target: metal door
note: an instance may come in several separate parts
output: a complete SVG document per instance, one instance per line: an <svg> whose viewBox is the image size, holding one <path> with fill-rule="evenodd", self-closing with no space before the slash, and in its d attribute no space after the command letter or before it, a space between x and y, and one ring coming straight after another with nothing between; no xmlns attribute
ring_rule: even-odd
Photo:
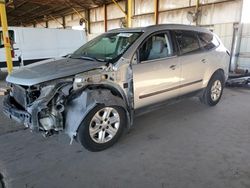
<svg viewBox="0 0 250 188"><path fill-rule="evenodd" d="M136 109L156 103L163 101L170 98L175 97L179 95L179 91L180 79L181 68L173 49L173 44L170 35L167 31L163 33L159 33L150 37L143 43L138 51L140 57L138 64L132 65L133 71L134 95L134 104Z"/></svg>

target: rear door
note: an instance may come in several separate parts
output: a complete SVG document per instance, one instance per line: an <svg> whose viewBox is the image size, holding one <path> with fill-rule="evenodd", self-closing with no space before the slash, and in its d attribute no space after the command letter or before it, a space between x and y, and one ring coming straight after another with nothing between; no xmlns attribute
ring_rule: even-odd
<svg viewBox="0 0 250 188"><path fill-rule="evenodd" d="M11 51L12 59L14 66L19 66L19 62L18 62L20 55L21 57L21 52L19 44L19 39L17 31L13 29L10 29L8 32L9 37L11 46ZM0 62L4 62L2 63L1 63L0 67L6 67L6 56L5 52L3 36L3 32L1 30L0 32Z"/></svg>
<svg viewBox="0 0 250 188"><path fill-rule="evenodd" d="M180 73L181 69L175 52L174 46L172 42L172 38L169 32L165 31L154 34L148 37L142 44L138 51L139 60L137 64L132 65L133 70L134 94L134 104L136 109L156 103L163 101L167 99L175 97L179 95Z"/></svg>
<svg viewBox="0 0 250 188"><path fill-rule="evenodd" d="M203 49L200 46L199 40L196 32L190 31L180 30L176 30L175 33L176 40L179 47L180 53L178 57L179 60L181 65L181 83L180 90L181 94L184 94L192 92L198 90L202 88L203 78L206 70L207 62L206 58L203 53Z"/></svg>
<svg viewBox="0 0 250 188"><path fill-rule="evenodd" d="M9 35L11 43L12 49L12 55L14 63L14 66L18 66L20 65L21 55L22 55L21 52L20 37L19 38L20 34L19 31L21 30L9 30Z"/></svg>

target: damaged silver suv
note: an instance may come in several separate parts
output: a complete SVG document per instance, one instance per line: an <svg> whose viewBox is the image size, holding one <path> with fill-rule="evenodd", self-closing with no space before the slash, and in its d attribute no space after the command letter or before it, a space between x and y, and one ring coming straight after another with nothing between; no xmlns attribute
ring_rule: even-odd
<svg viewBox="0 0 250 188"><path fill-rule="evenodd" d="M182 25L159 25L142 28L113 30L101 35L82 46L71 55L64 58L40 62L21 68L9 75L6 79L10 90L4 101L4 111L7 116L23 124L34 131L42 132L48 136L61 132L67 133L72 140L76 139L87 149L93 151L103 150L113 145L120 137L123 131L131 127L133 123L133 118L138 111L150 106L191 94L199 96L202 102L208 105L213 106L217 104L221 97L225 81L228 77L229 53L216 35L204 28Z"/></svg>

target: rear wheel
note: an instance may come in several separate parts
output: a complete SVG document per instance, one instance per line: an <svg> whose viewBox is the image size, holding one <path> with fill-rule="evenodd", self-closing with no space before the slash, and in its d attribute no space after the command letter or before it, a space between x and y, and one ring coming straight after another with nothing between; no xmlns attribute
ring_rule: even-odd
<svg viewBox="0 0 250 188"><path fill-rule="evenodd" d="M219 72L218 72L214 74L210 80L201 98L201 102L202 102L207 105L211 106L215 106L220 100L223 92L224 86L225 81L223 73Z"/></svg>
<svg viewBox="0 0 250 188"><path fill-rule="evenodd" d="M4 188L5 187L4 184L3 177L1 173L0 174L0 188Z"/></svg>
<svg viewBox="0 0 250 188"><path fill-rule="evenodd" d="M99 105L92 110L91 110L82 123L79 128L78 133L78 138L82 145L87 149L91 151L100 151L108 148L112 146L120 137L126 124L126 115L125 111L122 107L116 106L107 106Z"/></svg>

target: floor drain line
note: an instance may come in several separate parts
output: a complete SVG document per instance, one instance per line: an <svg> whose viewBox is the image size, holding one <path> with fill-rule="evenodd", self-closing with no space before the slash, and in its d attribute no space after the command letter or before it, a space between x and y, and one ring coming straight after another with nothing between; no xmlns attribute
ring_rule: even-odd
<svg viewBox="0 0 250 188"><path fill-rule="evenodd" d="M0 172L0 188L5 188L4 179L3 181L3 176Z"/></svg>

